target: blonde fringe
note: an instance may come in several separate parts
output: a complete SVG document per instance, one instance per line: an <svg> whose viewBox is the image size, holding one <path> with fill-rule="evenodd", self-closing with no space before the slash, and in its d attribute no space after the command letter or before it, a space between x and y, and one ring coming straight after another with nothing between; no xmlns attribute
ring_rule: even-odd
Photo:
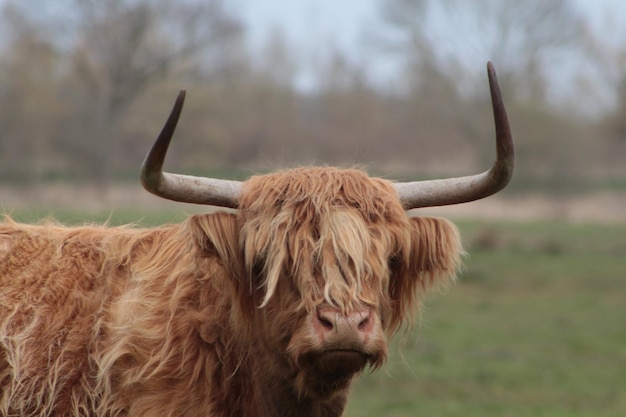
<svg viewBox="0 0 626 417"><path fill-rule="evenodd" d="M310 310L324 301L346 311L363 304L368 305L389 304L392 311L388 326L391 334L404 322L410 322L416 315L424 292L433 286L454 280L463 252L456 227L445 219L425 218L409 219L397 200L392 184L387 181L369 177L360 170L341 170L333 168L301 168L253 178L248 181L243 199L240 223L242 227L244 262L250 272L260 265L260 279L251 276L255 287L264 289L259 308L267 306L285 277L295 281L301 301L300 307Z"/></svg>

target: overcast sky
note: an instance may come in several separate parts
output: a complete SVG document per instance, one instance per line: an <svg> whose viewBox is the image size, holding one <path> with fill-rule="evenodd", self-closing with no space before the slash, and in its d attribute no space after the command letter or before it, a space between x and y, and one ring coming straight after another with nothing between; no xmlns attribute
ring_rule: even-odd
<svg viewBox="0 0 626 417"><path fill-rule="evenodd" d="M274 30L278 30L286 34L291 46L299 54L297 58L300 65L296 82L302 88L308 88L314 77L311 72L316 67L315 60L324 56L324 51L330 48L337 48L357 62L367 62L370 76L379 77L384 82L396 75L394 63L389 56L376 55L374 60L363 59L374 50L367 43L367 35L377 32L376 24L380 24L379 11L381 0L234 0L237 8L237 12L246 22L249 40L253 48L259 48L268 39L268 35ZM574 4L589 23L590 28L600 36L604 43L623 46L626 42L626 0L574 0ZM479 56L476 66L481 72L485 61L492 57ZM566 82L561 73L556 75L558 81ZM573 66L580 65L572 62Z"/></svg>
<svg viewBox="0 0 626 417"><path fill-rule="evenodd" d="M322 44L330 38L334 38L345 46L354 47L357 42L363 23L374 22L377 11L377 0L239 0L242 5L243 16L249 26L252 39L258 40L263 38L272 28L276 27L286 32L297 43L314 47Z"/></svg>
<svg viewBox="0 0 626 417"><path fill-rule="evenodd" d="M349 48L358 48L363 29L376 22L380 0L237 0L241 14L248 25L251 37L255 41L261 41L273 27L285 31L294 42L305 47L318 48L331 39ZM608 19L623 26L626 21L626 0L573 0L577 7L589 18L593 25L600 30ZM607 34L607 38L613 38L612 34ZM619 34L625 36L626 30Z"/></svg>

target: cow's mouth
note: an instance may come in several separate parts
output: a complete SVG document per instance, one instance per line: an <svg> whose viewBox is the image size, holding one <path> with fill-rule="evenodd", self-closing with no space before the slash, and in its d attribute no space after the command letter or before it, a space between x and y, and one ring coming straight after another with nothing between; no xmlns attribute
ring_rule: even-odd
<svg viewBox="0 0 626 417"><path fill-rule="evenodd" d="M372 356L361 351L348 349L333 349L304 355L299 362L304 372L302 375L308 392L318 397L323 398L334 392L347 388L355 375L364 370L367 365L372 362Z"/></svg>
<svg viewBox="0 0 626 417"><path fill-rule="evenodd" d="M313 366L318 373L325 378L330 379L339 379L349 377L363 370L370 360L370 356L360 351L354 350L329 350L323 352L316 357L314 361Z"/></svg>

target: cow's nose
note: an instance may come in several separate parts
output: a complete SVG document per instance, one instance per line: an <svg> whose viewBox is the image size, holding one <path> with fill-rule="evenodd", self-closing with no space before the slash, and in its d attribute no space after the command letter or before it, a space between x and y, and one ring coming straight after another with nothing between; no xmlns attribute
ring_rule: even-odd
<svg viewBox="0 0 626 417"><path fill-rule="evenodd" d="M370 333L374 326L370 309L362 309L344 315L340 310L330 307L324 307L319 309L316 318L318 331L322 334L332 335L333 334L358 334L365 335Z"/></svg>

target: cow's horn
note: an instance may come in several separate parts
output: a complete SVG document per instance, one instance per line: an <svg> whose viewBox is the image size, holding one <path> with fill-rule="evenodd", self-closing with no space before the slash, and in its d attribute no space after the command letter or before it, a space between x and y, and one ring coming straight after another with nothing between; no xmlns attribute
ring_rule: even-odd
<svg viewBox="0 0 626 417"><path fill-rule="evenodd" d="M395 184L397 194L405 210L422 207L449 205L468 202L484 198L501 190L507 185L512 176L514 168L514 147L507 115L498 84L494 67L492 63L488 62L487 66L495 124L496 136L497 159L491 169L483 173L471 176L443 179L399 183Z"/></svg>
<svg viewBox="0 0 626 417"><path fill-rule="evenodd" d="M158 196L175 201L218 206L232 208L237 208L241 192L242 184L238 181L224 180L167 173L162 171L163 162L171 139L179 118L185 98L185 91L181 90L166 122L154 144L144 160L141 170L141 182L145 189Z"/></svg>

